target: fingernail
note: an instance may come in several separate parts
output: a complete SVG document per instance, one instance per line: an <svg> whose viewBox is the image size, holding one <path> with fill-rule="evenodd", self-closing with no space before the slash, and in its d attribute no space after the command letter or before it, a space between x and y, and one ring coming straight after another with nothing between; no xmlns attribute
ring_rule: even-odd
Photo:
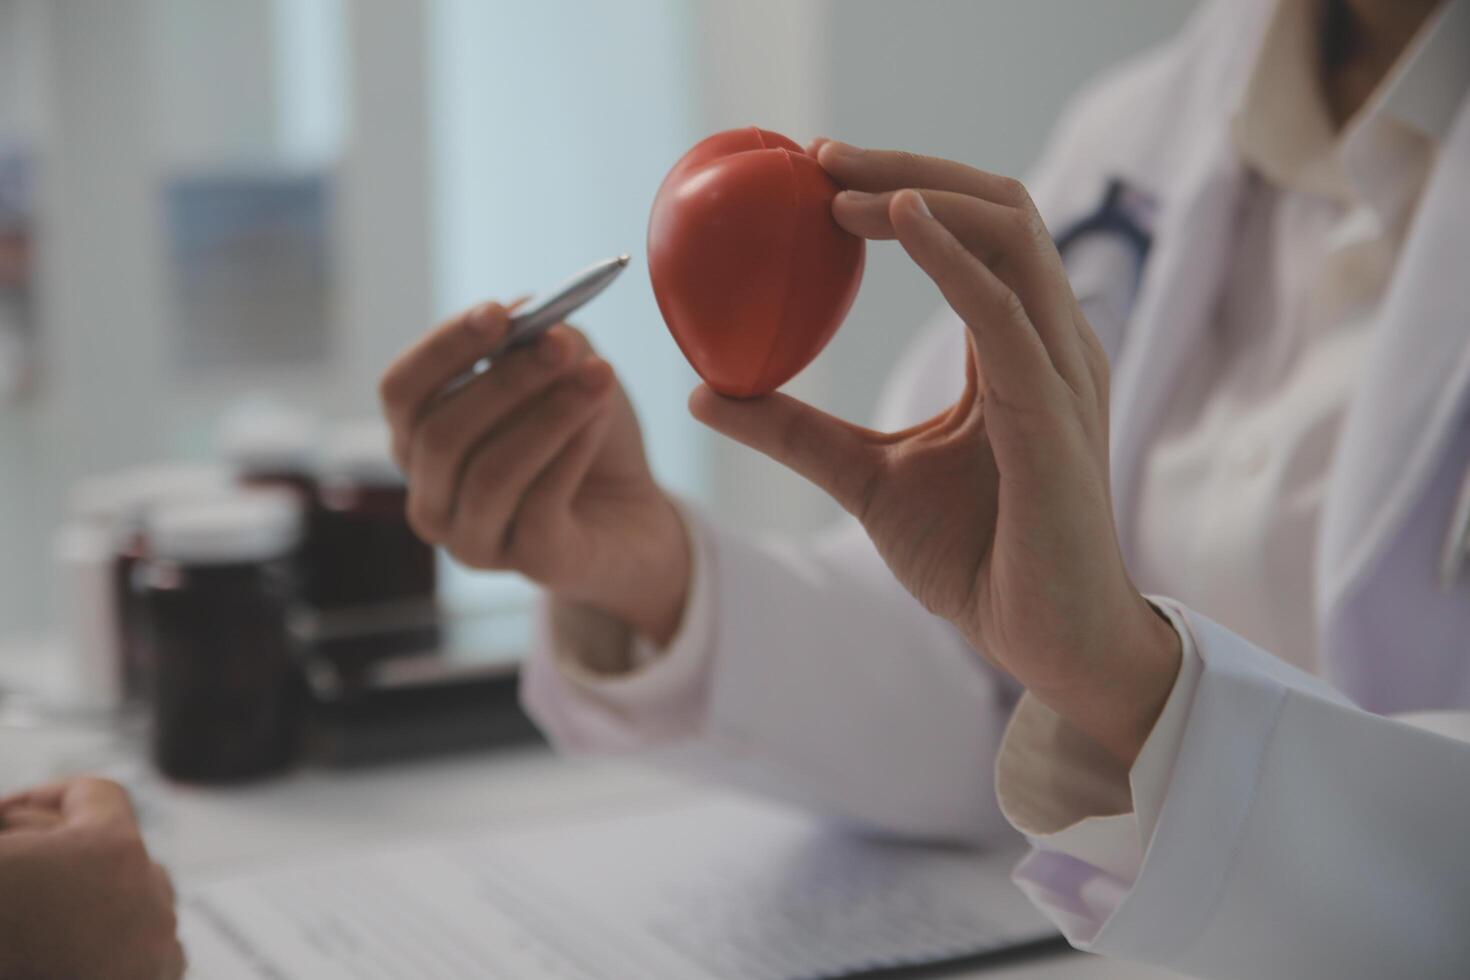
<svg viewBox="0 0 1470 980"><path fill-rule="evenodd" d="M839 141L833 140L824 144L820 151L825 154L833 154L841 159L854 160L860 157L863 152L860 148Z"/></svg>
<svg viewBox="0 0 1470 980"><path fill-rule="evenodd" d="M933 216L922 194L917 191L910 190L903 193L911 200L911 207L918 213L926 217L932 218Z"/></svg>
<svg viewBox="0 0 1470 980"><path fill-rule="evenodd" d="M857 190L843 190L838 193L837 197L842 197L852 203L856 204L868 202L878 198L879 194Z"/></svg>
<svg viewBox="0 0 1470 980"><path fill-rule="evenodd" d="M563 360L565 350L564 346L553 332L544 336L537 342L535 354L539 363L549 367L555 366Z"/></svg>

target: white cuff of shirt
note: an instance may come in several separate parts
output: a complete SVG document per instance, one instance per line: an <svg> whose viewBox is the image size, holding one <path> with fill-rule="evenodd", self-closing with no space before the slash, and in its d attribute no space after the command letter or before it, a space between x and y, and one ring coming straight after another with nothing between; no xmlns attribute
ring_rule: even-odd
<svg viewBox="0 0 1470 980"><path fill-rule="evenodd" d="M997 758L997 795L1004 816L1040 850L1064 854L1107 873L1095 883L1096 908L1085 910L1087 917L1116 906L1120 894L1134 883L1168 788L1202 666L1179 608L1170 600L1150 597L1150 602L1166 616L1181 637L1182 657L1179 673L1163 709L1131 769L1126 769L1112 756L1032 696L1025 694L1013 714ZM1093 906L1085 889L1082 900Z"/></svg>
<svg viewBox="0 0 1470 980"><path fill-rule="evenodd" d="M575 604L550 603L548 630L558 674L580 695L598 702L631 719L650 711L664 713L702 700L713 644L716 600L711 535L692 508L680 501L677 506L687 530L691 548L691 579L683 617L671 642L662 649L630 630L622 621Z"/></svg>

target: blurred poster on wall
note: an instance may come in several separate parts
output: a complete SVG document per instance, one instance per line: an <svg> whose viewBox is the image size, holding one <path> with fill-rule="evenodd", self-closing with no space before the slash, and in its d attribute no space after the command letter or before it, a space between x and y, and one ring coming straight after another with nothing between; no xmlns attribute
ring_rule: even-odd
<svg viewBox="0 0 1470 980"><path fill-rule="evenodd" d="M18 401L34 390L37 374L35 361L37 320L34 305L35 248L34 243L34 178L33 157L22 148L0 146L0 403Z"/></svg>
<svg viewBox="0 0 1470 980"><path fill-rule="evenodd" d="M328 353L331 298L331 179L327 172L257 170L176 175L169 180L165 190L176 354L180 367L187 370L273 367L322 361Z"/></svg>

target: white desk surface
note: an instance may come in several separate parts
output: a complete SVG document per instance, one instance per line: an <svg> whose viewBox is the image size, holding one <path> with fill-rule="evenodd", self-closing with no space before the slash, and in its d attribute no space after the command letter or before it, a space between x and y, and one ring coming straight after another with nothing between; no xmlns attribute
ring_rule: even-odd
<svg viewBox="0 0 1470 980"><path fill-rule="evenodd" d="M544 818L684 796L698 791L688 784L633 764L561 759L544 749L528 748L348 772L301 770L284 777L243 787L202 789L165 784L123 757L98 753L96 737L70 732L0 729L0 791L25 779L45 778L92 760L111 760L113 773L133 784L154 850L186 890L190 881L300 858L350 854L369 847L532 823ZM985 970L923 974L928 976L1057 980L1109 980L1163 978L1173 975L1067 951Z"/></svg>
<svg viewBox="0 0 1470 980"><path fill-rule="evenodd" d="M546 818L686 796L699 790L691 784L628 762L575 760L557 757L545 748L524 748L352 771L302 769L276 779L227 789L174 786L155 777L130 749L111 735L64 727L27 728L0 722L0 792L72 772L99 769L132 785L151 848L186 890L190 882L300 858L351 854L372 846L408 842L536 822ZM1067 951L989 969L922 976L1009 978L1036 980L1161 980L1174 975Z"/></svg>

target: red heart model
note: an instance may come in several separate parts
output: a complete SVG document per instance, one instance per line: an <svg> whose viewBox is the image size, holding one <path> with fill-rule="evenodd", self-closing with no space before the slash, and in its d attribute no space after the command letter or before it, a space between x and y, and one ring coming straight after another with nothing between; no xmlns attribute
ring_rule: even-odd
<svg viewBox="0 0 1470 980"><path fill-rule="evenodd" d="M701 141L678 161L662 183L653 204L648 236L648 261L655 297L672 336L699 375L720 395L750 398L776 390L815 358L838 328L854 300L864 268L865 242L841 229L831 217L831 201L840 188L816 161L793 141L775 133L752 127L718 133Z"/></svg>

